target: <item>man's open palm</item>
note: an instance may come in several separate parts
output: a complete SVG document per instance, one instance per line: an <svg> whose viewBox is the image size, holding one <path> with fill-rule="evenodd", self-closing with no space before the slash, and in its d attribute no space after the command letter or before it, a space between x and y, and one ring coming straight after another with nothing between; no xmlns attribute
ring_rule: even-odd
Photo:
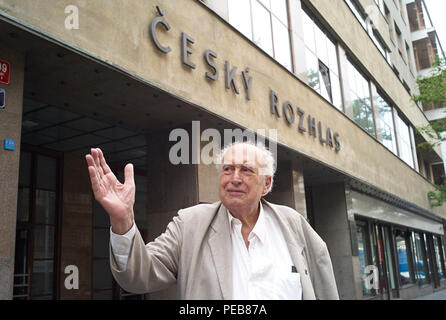
<svg viewBox="0 0 446 320"><path fill-rule="evenodd" d="M125 181L124 184L120 183L107 164L101 150L99 149L91 149L91 154L86 154L86 160L88 164L88 169L95 199L102 205L109 215L114 230L113 222L122 223L126 225L130 222L130 228L134 220L133 212L133 207L135 200L135 188L133 168L132 164L127 164L124 170ZM125 225L124 229L128 229Z"/></svg>

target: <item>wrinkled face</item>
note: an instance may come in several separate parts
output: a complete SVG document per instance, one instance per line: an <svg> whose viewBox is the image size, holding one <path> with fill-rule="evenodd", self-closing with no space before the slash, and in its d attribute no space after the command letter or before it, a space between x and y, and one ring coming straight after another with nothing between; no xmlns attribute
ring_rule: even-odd
<svg viewBox="0 0 446 320"><path fill-rule="evenodd" d="M230 211L244 209L251 210L257 206L262 196L267 193L271 182L271 177L259 175L259 169L263 167L263 160L260 154L254 146L246 145L235 145L226 152L222 160L222 169L220 176L219 195L222 202Z"/></svg>

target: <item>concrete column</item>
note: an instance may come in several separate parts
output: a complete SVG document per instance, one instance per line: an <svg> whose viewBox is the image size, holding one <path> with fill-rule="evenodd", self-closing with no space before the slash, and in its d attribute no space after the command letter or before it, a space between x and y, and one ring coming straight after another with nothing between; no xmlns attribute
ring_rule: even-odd
<svg viewBox="0 0 446 320"><path fill-rule="evenodd" d="M347 215L347 210L344 184L338 183L312 187L315 229L327 244L332 261L340 299L357 299L356 292L357 291L354 278L357 271L353 261L358 257L352 257L352 249L350 233L350 227Z"/></svg>
<svg viewBox="0 0 446 320"><path fill-rule="evenodd" d="M12 51L2 47L0 55L0 59L10 62L10 84L0 84L0 87L6 91L6 105L4 109L0 109L0 140L1 144L0 155L0 183L1 187L0 198L0 279L0 300L12 299L13 293L13 285L16 227L17 199L18 188L21 135L22 112L23 104L24 76L24 54L16 51ZM15 141L15 150L9 151L4 149L4 139L11 139Z"/></svg>
<svg viewBox="0 0 446 320"><path fill-rule="evenodd" d="M171 130L167 129L166 130L150 132L147 136L147 156L148 160L147 167L147 195L148 199L147 204L148 220L147 229L147 239L149 242L153 240L165 231L167 225L180 209L192 206L198 204L198 190L197 165L187 164L173 165L169 159L169 152L171 148L177 142L169 142L169 134ZM176 299L176 285L165 290L147 295L149 299ZM191 127L184 128L188 133L190 138ZM188 138L190 148L191 146L191 139Z"/></svg>
<svg viewBox="0 0 446 320"><path fill-rule="evenodd" d="M199 202L202 203L213 203L220 200L219 195L219 173L215 164L214 163L208 164L202 162L197 166L198 172L198 180ZM208 142L202 140L200 144L202 149L208 146ZM212 152L209 152L210 155L214 156ZM214 150L218 150L218 146L217 148Z"/></svg>
<svg viewBox="0 0 446 320"><path fill-rule="evenodd" d="M82 156L70 154L64 154L63 165L63 183L62 204L60 257L59 281L60 299L92 299L92 285L93 235L93 197L87 167L85 160ZM69 265L75 265L79 271L79 290L67 290L65 287L65 278L69 275L64 273L65 269Z"/></svg>
<svg viewBox="0 0 446 320"><path fill-rule="evenodd" d="M278 163L272 192L265 197L266 200L275 203L291 207L295 209L307 219L307 216L303 170L302 162L297 159L290 161L283 161Z"/></svg>

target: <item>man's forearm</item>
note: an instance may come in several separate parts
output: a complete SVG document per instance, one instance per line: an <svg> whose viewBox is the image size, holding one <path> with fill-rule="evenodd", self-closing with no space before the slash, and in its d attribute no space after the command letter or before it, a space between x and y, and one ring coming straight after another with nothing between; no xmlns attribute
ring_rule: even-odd
<svg viewBox="0 0 446 320"><path fill-rule="evenodd" d="M130 251L136 231L136 226L133 222L133 225L130 230L126 233L122 235L116 234L110 227L110 242L113 254L118 265L120 270L125 270L126 268Z"/></svg>
<svg viewBox="0 0 446 320"><path fill-rule="evenodd" d="M126 218L118 220L110 216L110 223L113 233L117 234L118 235L123 235L127 233L133 226L134 222L134 218L133 209L127 216Z"/></svg>

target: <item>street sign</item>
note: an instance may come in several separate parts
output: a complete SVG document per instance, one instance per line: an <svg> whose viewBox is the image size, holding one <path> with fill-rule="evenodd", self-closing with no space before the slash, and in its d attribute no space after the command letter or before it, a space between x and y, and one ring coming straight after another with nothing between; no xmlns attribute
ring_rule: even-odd
<svg viewBox="0 0 446 320"><path fill-rule="evenodd" d="M15 141L11 139L5 139L4 142L4 148L5 150L9 150L11 151L15 150Z"/></svg>
<svg viewBox="0 0 446 320"><path fill-rule="evenodd" d="M0 83L7 84L11 83L10 82L10 63L6 61L0 59Z"/></svg>

